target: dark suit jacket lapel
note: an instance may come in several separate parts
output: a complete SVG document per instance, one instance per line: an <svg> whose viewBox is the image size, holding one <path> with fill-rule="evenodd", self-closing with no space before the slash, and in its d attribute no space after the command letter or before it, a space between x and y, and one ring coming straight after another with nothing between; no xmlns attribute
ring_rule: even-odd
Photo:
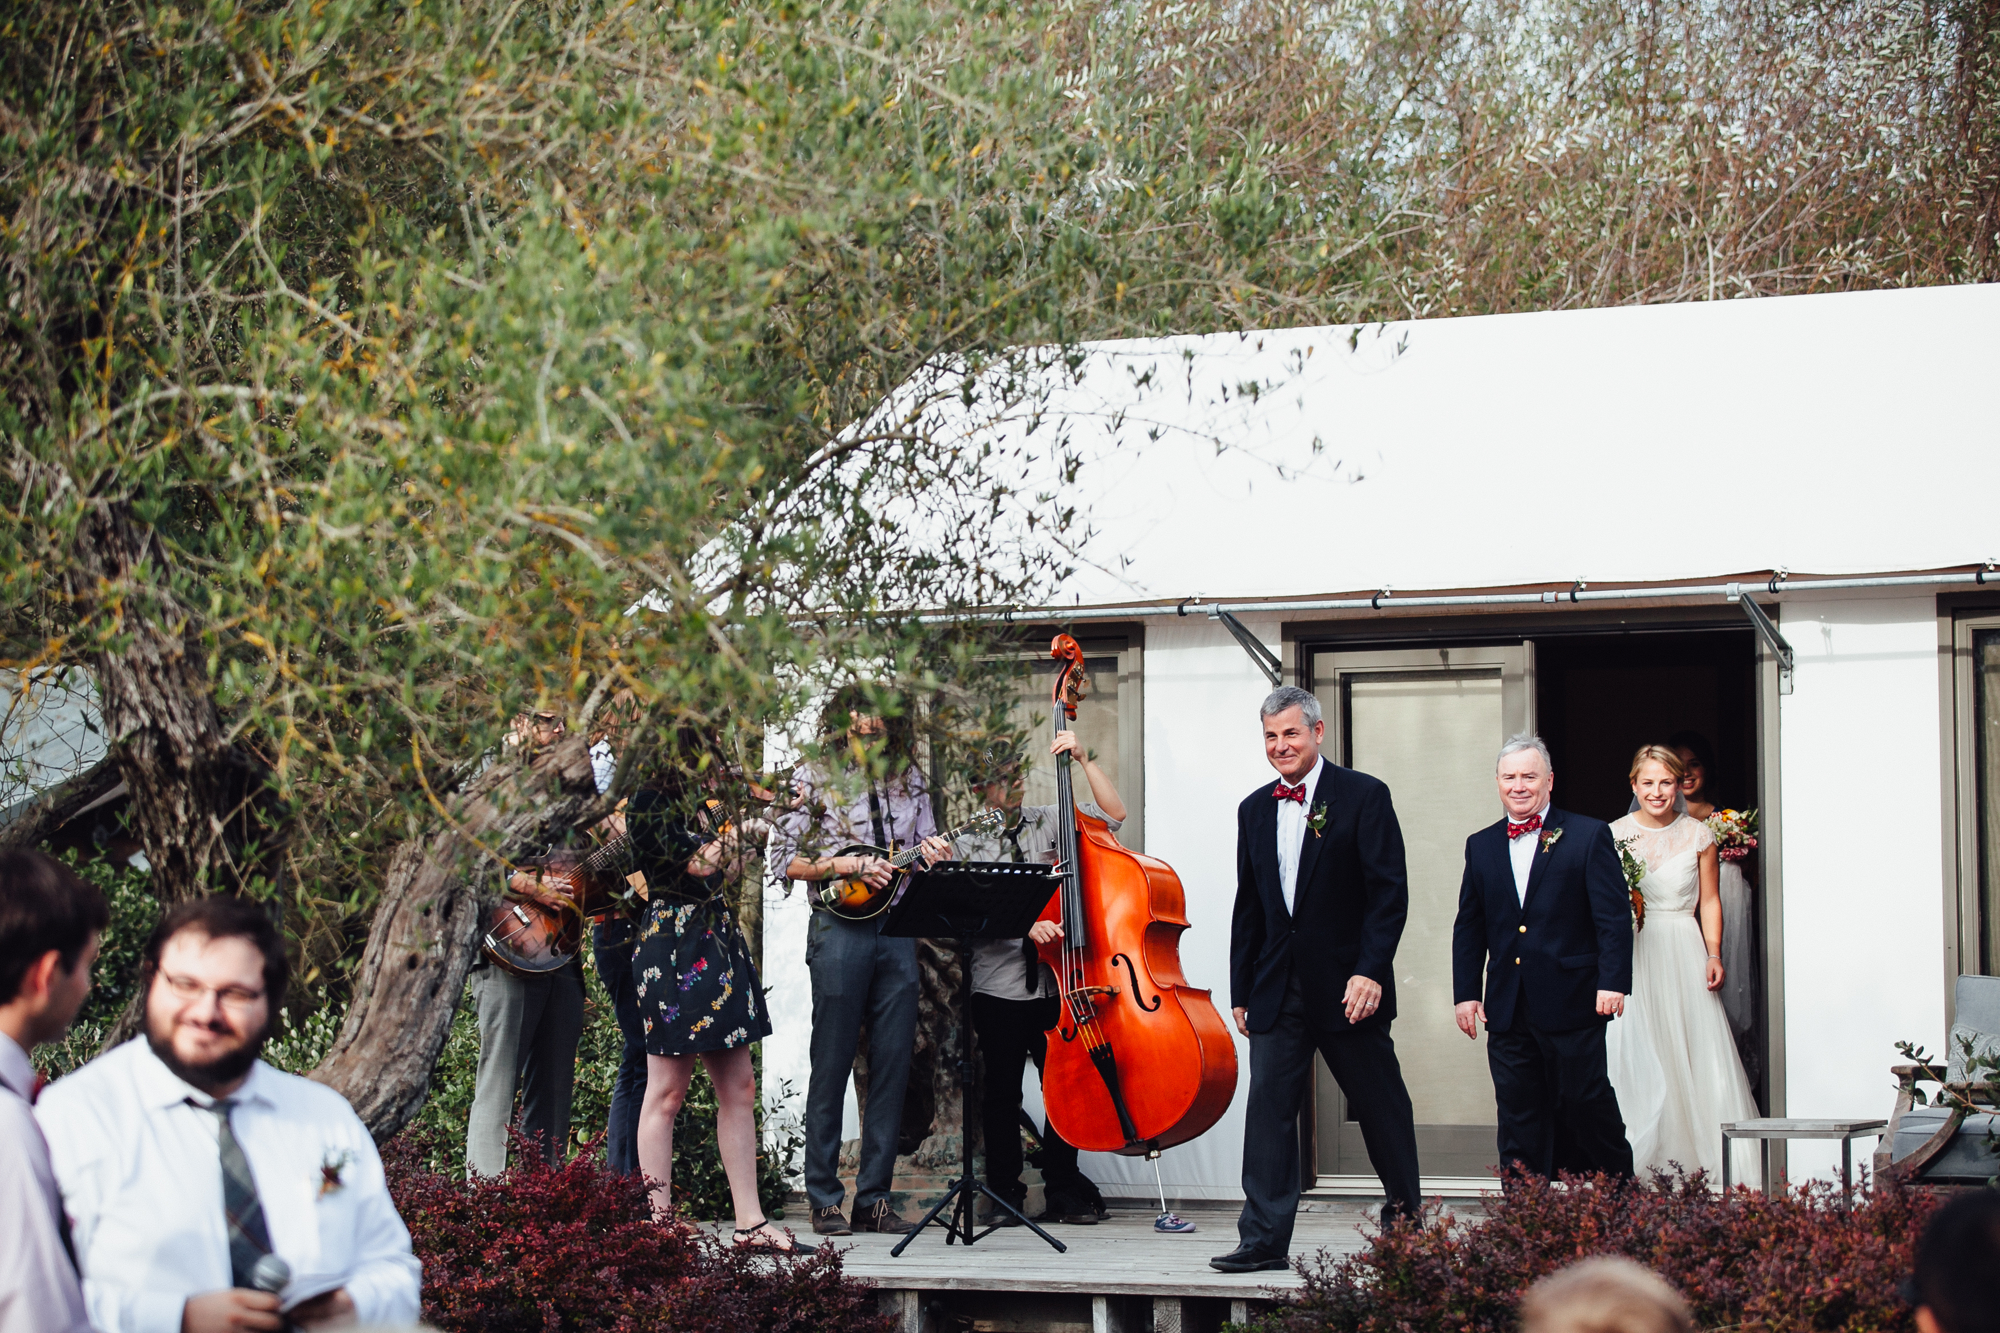
<svg viewBox="0 0 2000 1333"><path fill-rule="evenodd" d="M1522 909L1524 913L1533 900L1537 888L1546 874L1547 864L1554 853L1554 848L1544 851L1541 845L1549 836L1550 832L1561 827L1565 817L1563 813L1551 806L1541 831L1533 836L1537 839L1537 848L1533 858L1526 892L1522 901ZM1511 864L1508 875L1511 881Z"/></svg>
<svg viewBox="0 0 2000 1333"><path fill-rule="evenodd" d="M1260 804L1253 808L1251 857L1260 891L1268 894L1281 912L1284 908L1283 893L1275 846L1276 802L1267 786Z"/></svg>
<svg viewBox="0 0 2000 1333"><path fill-rule="evenodd" d="M1309 826L1303 835L1293 901L1296 905L1310 884L1324 836L1317 837ZM1331 822L1331 790L1333 786L1333 766L1323 760L1317 782L1306 803L1306 812L1309 818L1313 807L1326 802ZM1275 863L1275 815L1274 811L1272 842Z"/></svg>
<svg viewBox="0 0 2000 1333"><path fill-rule="evenodd" d="M1515 886L1509 849L1510 845L1505 833L1506 822L1504 818L1488 830L1484 839L1484 848L1489 860L1489 873L1493 885L1497 886L1507 915L1496 919L1510 921L1522 911L1521 897Z"/></svg>

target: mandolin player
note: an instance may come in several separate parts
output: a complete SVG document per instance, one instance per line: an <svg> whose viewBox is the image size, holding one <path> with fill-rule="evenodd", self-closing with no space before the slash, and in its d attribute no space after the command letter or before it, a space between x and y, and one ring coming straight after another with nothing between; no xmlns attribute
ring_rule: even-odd
<svg viewBox="0 0 2000 1333"><path fill-rule="evenodd" d="M895 1211L889 1199L917 1023L919 976L913 939L881 936L882 915L856 921L816 909L809 925L806 959L812 988L811 1066L805 1120L805 1185L815 1233L839 1237L855 1230L901 1234L914 1225ZM790 878L811 883L852 877L880 890L890 884L894 869L883 857L836 853L854 843L889 849L921 846L925 865L950 857L950 847L938 837L927 783L914 760L914 734L907 717L885 718L871 700L881 690L854 683L836 691L823 714L819 762L801 765L795 774L793 807L777 820L769 860ZM864 1022L870 1034L869 1072L851 1229L841 1207L846 1193L837 1173L844 1098Z"/></svg>

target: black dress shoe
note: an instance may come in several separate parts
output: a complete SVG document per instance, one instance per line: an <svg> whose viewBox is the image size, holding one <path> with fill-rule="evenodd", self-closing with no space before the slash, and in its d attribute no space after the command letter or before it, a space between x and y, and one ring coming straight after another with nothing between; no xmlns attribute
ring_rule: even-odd
<svg viewBox="0 0 2000 1333"><path fill-rule="evenodd" d="M1285 1256L1274 1256L1246 1245L1241 1246L1225 1255L1214 1257L1209 1261L1211 1268L1228 1273L1236 1273L1286 1269L1290 1265Z"/></svg>

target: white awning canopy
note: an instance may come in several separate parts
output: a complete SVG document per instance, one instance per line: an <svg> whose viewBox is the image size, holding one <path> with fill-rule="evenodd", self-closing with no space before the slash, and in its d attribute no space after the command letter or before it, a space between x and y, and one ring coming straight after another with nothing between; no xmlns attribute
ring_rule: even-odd
<svg viewBox="0 0 2000 1333"><path fill-rule="evenodd" d="M1759 569L1830 575L1964 568L2000 555L2000 430L1991 391L2000 363L2000 286L1983 285L1285 330L1097 344L1079 383L1052 390L1045 414L1063 417L1085 465L1062 497L1088 512L1087 566L1050 595L1062 607L1187 598L1230 601L1385 588L1406 592L1547 584L1706 581Z"/></svg>

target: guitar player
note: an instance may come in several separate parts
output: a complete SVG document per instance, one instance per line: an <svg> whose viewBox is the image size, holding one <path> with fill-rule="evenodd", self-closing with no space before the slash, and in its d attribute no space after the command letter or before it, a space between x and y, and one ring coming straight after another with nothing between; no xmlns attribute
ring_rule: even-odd
<svg viewBox="0 0 2000 1333"><path fill-rule="evenodd" d="M806 960L812 987L811 1069L805 1119L805 1185L815 1234L837 1236L856 1230L900 1234L914 1225L895 1211L889 1198L917 1021L919 979L914 939L881 936L882 916L853 922L816 909L809 926ZM914 759L913 733L907 718L885 718L875 709L868 686L851 684L836 691L823 714L819 763L801 765L795 774L793 807L777 820L769 860L791 879L811 882L857 877L878 888L888 886L893 871L882 857L835 855L837 849L858 843L893 849L923 844L925 865L950 857L950 847L938 838L927 784ZM845 1190L837 1174L844 1098L864 1022L869 1032L869 1075L852 1223L842 1213Z"/></svg>
<svg viewBox="0 0 2000 1333"><path fill-rule="evenodd" d="M469 1176L497 1176L507 1168L509 1126L517 1085L521 1093L520 1127L525 1135L539 1141L550 1164L560 1164L569 1137L576 1051L584 1021L585 985L579 958L543 976L519 976L489 962L482 952L469 978L476 1006L479 1054L467 1135L467 1164ZM552 712L533 712L518 716L503 744L537 750L553 745L566 733L562 716Z"/></svg>

